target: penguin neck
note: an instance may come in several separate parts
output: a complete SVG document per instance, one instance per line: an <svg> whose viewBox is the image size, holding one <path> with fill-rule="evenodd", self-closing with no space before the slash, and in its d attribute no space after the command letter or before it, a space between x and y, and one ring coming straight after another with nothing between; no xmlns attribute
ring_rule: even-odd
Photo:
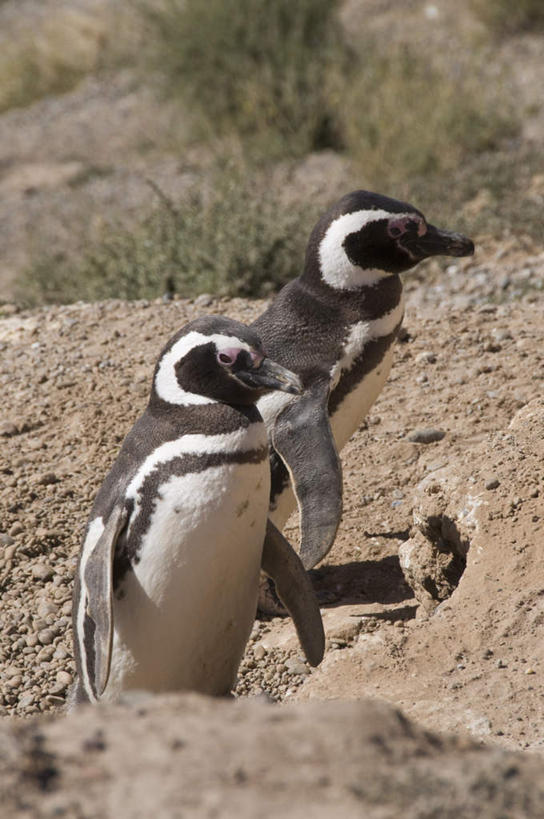
<svg viewBox="0 0 544 819"><path fill-rule="evenodd" d="M298 281L303 289L331 309L341 310L348 315L349 320L373 320L391 311L401 303L403 296L403 286L400 276L395 274L388 274L376 279L371 283L362 285L355 289L344 289L333 287L321 278L315 267L304 270Z"/></svg>
<svg viewBox="0 0 544 819"><path fill-rule="evenodd" d="M255 405L232 405L217 401L205 404L185 405L172 404L162 400L153 390L146 410L153 418L156 423L178 429L180 435L190 432L206 435L215 435L235 430L262 421L261 417Z"/></svg>

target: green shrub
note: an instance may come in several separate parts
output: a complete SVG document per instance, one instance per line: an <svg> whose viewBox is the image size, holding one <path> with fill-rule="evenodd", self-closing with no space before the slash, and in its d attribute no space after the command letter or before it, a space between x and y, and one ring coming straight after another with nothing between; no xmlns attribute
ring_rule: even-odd
<svg viewBox="0 0 544 819"><path fill-rule="evenodd" d="M511 34L531 29L544 27L544 3L540 0L472 0L472 6L477 16L490 28L500 35Z"/></svg>
<svg viewBox="0 0 544 819"><path fill-rule="evenodd" d="M252 297L266 296L300 273L308 233L317 215L316 206L288 206L270 186L270 181L255 172L250 176L238 168L227 165L217 170L207 189L195 187L188 201L174 203L156 188L156 205L150 214L132 229L108 223L80 256L66 258L48 255L37 248L34 262L25 275L19 298L27 302L69 302L77 300L95 300L113 297L127 299L159 297L166 292L176 292L186 298L204 292L222 295Z"/></svg>
<svg viewBox="0 0 544 819"><path fill-rule="evenodd" d="M443 173L460 165L468 156L495 148L501 140L515 132L517 124L511 97L506 88L495 80L491 83L474 60L469 64L457 63L450 71L416 54L413 49L401 46L387 52L380 51L373 42L364 42L360 44L357 75L345 90L341 108L342 124L348 151L358 162L365 177L374 185L408 179L424 174Z"/></svg>
<svg viewBox="0 0 544 819"><path fill-rule="evenodd" d="M154 66L162 71L169 91L181 94L200 137L234 133L257 144L259 150L269 155L299 155L308 151L325 147L337 147L339 137L334 128L335 116L330 104L328 86L347 55L336 13L338 4L333 0L200 0L165 0L158 6L148 0L144 4L145 15L154 27L149 52Z"/></svg>

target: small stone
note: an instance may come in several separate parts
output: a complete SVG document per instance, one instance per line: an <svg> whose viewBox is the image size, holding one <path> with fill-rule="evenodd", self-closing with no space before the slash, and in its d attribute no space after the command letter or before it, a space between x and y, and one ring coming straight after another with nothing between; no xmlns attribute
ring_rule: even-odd
<svg viewBox="0 0 544 819"><path fill-rule="evenodd" d="M21 675L11 676L8 680L6 680L4 684L8 687L11 688L18 688L22 681L22 677Z"/></svg>
<svg viewBox="0 0 544 819"><path fill-rule="evenodd" d="M8 421L4 421L0 423L0 437L12 437L18 434L18 429L14 422Z"/></svg>
<svg viewBox="0 0 544 819"><path fill-rule="evenodd" d="M408 434L407 438L410 442L426 444L439 441L445 437L446 433L445 431L439 429L429 428L418 428Z"/></svg>
<svg viewBox="0 0 544 819"><path fill-rule="evenodd" d="M39 476L36 480L36 484L41 485L49 485L57 483L59 479L58 478L55 473L51 472L47 472Z"/></svg>
<svg viewBox="0 0 544 819"><path fill-rule="evenodd" d="M40 580L45 582L49 580L54 576L54 572L51 566L47 564L43 563L37 563L32 568L32 577L35 579Z"/></svg>
<svg viewBox="0 0 544 819"><path fill-rule="evenodd" d="M57 671L56 680L59 685L64 685L64 688L68 686L72 683L73 679L71 674L63 670L62 670L58 672Z"/></svg>
<svg viewBox="0 0 544 819"><path fill-rule="evenodd" d="M8 547L15 543L14 539L7 534L1 533L0 536L0 546L4 547Z"/></svg>
<svg viewBox="0 0 544 819"><path fill-rule="evenodd" d="M534 668L530 667L526 669L524 673L527 675L531 675L536 674L536 672Z"/></svg>
<svg viewBox="0 0 544 819"><path fill-rule="evenodd" d="M38 634L38 639L40 643L44 646L50 645L53 641L55 636L54 632L50 629L42 629Z"/></svg>
<svg viewBox="0 0 544 819"><path fill-rule="evenodd" d="M262 644L258 644L255 649L254 652L254 656L257 661L261 660L265 657L266 653L266 649L265 648Z"/></svg>
<svg viewBox="0 0 544 819"><path fill-rule="evenodd" d="M52 658L63 660L69 657L69 654L66 648L60 643L56 648Z"/></svg>
<svg viewBox="0 0 544 819"><path fill-rule="evenodd" d="M195 306L199 307L209 307L213 303L213 299L211 295L206 293L203 293L196 297L194 302Z"/></svg>
<svg viewBox="0 0 544 819"><path fill-rule="evenodd" d="M67 600L62 606L61 610L61 614L65 616L70 616L72 612L72 600Z"/></svg>
<svg viewBox="0 0 544 819"><path fill-rule="evenodd" d="M55 614L59 611L57 605L50 600L44 599L40 601L38 607L37 612L40 618L46 618L50 614Z"/></svg>
<svg viewBox="0 0 544 819"><path fill-rule="evenodd" d="M500 485L500 481L495 477L489 477L485 484L485 489L488 490L493 490L499 487Z"/></svg>
<svg viewBox="0 0 544 819"><path fill-rule="evenodd" d="M502 669L507 668L507 664L504 660L500 659L498 659L496 664L497 668L498 668Z"/></svg>
<svg viewBox="0 0 544 819"><path fill-rule="evenodd" d="M54 706L63 705L65 701L63 697L58 696L56 695L50 694L45 697L46 702L50 705Z"/></svg>
<svg viewBox="0 0 544 819"><path fill-rule="evenodd" d="M416 356L415 360L417 364L426 363L435 363L437 359L435 354L430 351L422 351Z"/></svg>
<svg viewBox="0 0 544 819"><path fill-rule="evenodd" d="M24 528L22 524L19 522L15 522L12 526L9 531L9 535L11 536L15 536L20 534L24 532Z"/></svg>
<svg viewBox="0 0 544 819"><path fill-rule="evenodd" d="M293 675L306 675L309 673L307 667L302 661L295 657L287 659L285 664L289 673Z"/></svg>

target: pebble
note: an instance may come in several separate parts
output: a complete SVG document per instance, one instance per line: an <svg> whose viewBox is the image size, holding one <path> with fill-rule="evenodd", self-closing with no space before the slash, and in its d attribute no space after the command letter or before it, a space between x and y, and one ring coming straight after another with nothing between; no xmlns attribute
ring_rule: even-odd
<svg viewBox="0 0 544 819"><path fill-rule="evenodd" d="M7 534L1 533L0 536L0 546L4 547L8 547L15 543L14 539Z"/></svg>
<svg viewBox="0 0 544 819"><path fill-rule="evenodd" d="M428 351L422 351L416 356L415 360L417 364L426 363L436 363L437 358L434 352Z"/></svg>
<svg viewBox="0 0 544 819"><path fill-rule="evenodd" d="M47 564L43 563L36 563L32 568L32 577L35 579L40 580L45 582L49 580L54 576L54 572L51 566Z"/></svg>
<svg viewBox="0 0 544 819"><path fill-rule="evenodd" d="M500 485L500 481L495 477L491 477L486 480L485 487L486 490L493 490L499 487Z"/></svg>
<svg viewBox="0 0 544 819"><path fill-rule="evenodd" d="M262 644L258 644L255 648L254 652L254 656L257 661L261 660L265 657L266 653L266 649L265 648Z"/></svg>
<svg viewBox="0 0 544 819"><path fill-rule="evenodd" d="M15 536L24 532L24 528L22 524L19 522L15 522L11 527L9 531L9 535L11 536Z"/></svg>
<svg viewBox="0 0 544 819"><path fill-rule="evenodd" d="M309 672L307 667L303 661L302 661L297 657L286 659L285 665L289 673L293 675L307 675Z"/></svg>
<svg viewBox="0 0 544 819"><path fill-rule="evenodd" d="M39 485L49 485L57 483L59 479L55 473L51 472L47 472L38 476L35 482Z"/></svg>
<svg viewBox="0 0 544 819"><path fill-rule="evenodd" d="M194 303L195 306L201 308L209 307L213 302L213 297L209 294L203 293L195 298Z"/></svg>
<svg viewBox="0 0 544 819"><path fill-rule="evenodd" d="M407 441L426 444L439 441L445 437L446 433L445 431L439 429L429 428L417 428L407 435Z"/></svg>
<svg viewBox="0 0 544 819"><path fill-rule="evenodd" d="M51 644L54 640L55 634L52 629L42 629L38 634L38 640L42 645L47 646Z"/></svg>
<svg viewBox="0 0 544 819"><path fill-rule="evenodd" d="M0 437L12 437L18 434L18 429L16 425L12 422L8 421L0 422Z"/></svg>
<svg viewBox="0 0 544 819"><path fill-rule="evenodd" d="M72 675L64 670L57 671L56 679L58 683L64 685L65 687L71 684L73 680Z"/></svg>
<svg viewBox="0 0 544 819"><path fill-rule="evenodd" d="M40 618L44 618L51 614L56 614L58 611L58 606L50 600L44 599L40 601L38 607L37 612Z"/></svg>

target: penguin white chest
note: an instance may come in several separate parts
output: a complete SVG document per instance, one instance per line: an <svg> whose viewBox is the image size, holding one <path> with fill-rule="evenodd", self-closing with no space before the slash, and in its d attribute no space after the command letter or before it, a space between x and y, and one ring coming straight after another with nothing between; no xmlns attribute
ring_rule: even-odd
<svg viewBox="0 0 544 819"><path fill-rule="evenodd" d="M331 426L334 438L338 451L340 451L365 418L368 412L380 393L391 369L393 358L393 347L390 346L377 367L373 369L364 376L345 397L331 416Z"/></svg>
<svg viewBox="0 0 544 819"><path fill-rule="evenodd" d="M124 578L114 599L114 637L111 672L104 699L115 699L120 691L127 688L142 688L156 691L190 689L212 694L225 694L232 688L255 615L258 580L266 522L270 482L268 462L266 458L257 463L225 463L192 473L171 476L160 483L148 525L139 547L139 557Z"/></svg>

